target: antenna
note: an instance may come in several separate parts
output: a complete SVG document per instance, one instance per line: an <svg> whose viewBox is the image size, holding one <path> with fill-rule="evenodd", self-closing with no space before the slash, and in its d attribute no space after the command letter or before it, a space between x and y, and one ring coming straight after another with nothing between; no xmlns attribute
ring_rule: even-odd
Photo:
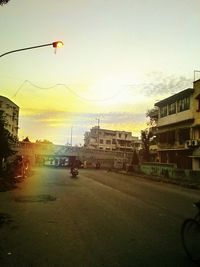
<svg viewBox="0 0 200 267"><path fill-rule="evenodd" d="M194 70L194 83L196 79L196 75L195 75L198 71L200 74L200 70Z"/></svg>

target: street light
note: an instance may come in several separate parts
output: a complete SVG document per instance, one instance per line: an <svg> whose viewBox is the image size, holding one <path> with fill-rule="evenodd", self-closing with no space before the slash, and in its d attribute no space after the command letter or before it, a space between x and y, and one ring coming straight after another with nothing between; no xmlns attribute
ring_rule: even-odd
<svg viewBox="0 0 200 267"><path fill-rule="evenodd" d="M53 46L55 48L59 48L63 46L65 44L61 41L54 41L56 42L46 44L40 45L29 47L19 49L10 51L0 55L0 57L2 57L8 54L17 52L27 50L38 48L44 47L47 46Z"/></svg>

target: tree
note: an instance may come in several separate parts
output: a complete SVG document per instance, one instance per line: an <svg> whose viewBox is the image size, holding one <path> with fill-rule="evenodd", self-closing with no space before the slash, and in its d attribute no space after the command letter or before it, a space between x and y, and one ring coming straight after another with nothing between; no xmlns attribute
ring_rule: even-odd
<svg viewBox="0 0 200 267"><path fill-rule="evenodd" d="M30 141L28 137L28 135L26 138L21 141L24 142L30 142Z"/></svg>
<svg viewBox="0 0 200 267"><path fill-rule="evenodd" d="M131 163L134 165L138 165L139 164L139 160L138 155L135 149L134 149L132 157L132 159Z"/></svg>
<svg viewBox="0 0 200 267"><path fill-rule="evenodd" d="M151 139L153 138L153 134L152 131L149 130L149 128L145 128L147 129L141 131L141 138L143 146L143 150L141 151L143 151L142 155L143 157L143 161L148 161L146 162L150 161L150 154L149 150Z"/></svg>
<svg viewBox="0 0 200 267"><path fill-rule="evenodd" d="M10 132L6 129L5 128L5 121L4 117L3 112L2 110L0 113L0 173L2 173L3 163L3 159L4 161L7 157L12 155L16 153L13 149L12 147L17 143L17 138L11 135Z"/></svg>
<svg viewBox="0 0 200 267"><path fill-rule="evenodd" d="M8 0L0 0L0 5L3 6L3 5L8 3L10 1Z"/></svg>
<svg viewBox="0 0 200 267"><path fill-rule="evenodd" d="M146 113L146 117L149 117L149 121L148 125L151 127L155 127L157 125L158 115L158 109L159 108L155 107L151 109L149 109Z"/></svg>

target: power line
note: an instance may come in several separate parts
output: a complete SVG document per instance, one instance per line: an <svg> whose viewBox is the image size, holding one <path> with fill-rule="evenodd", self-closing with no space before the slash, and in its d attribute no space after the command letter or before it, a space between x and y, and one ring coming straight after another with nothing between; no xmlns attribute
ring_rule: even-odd
<svg viewBox="0 0 200 267"><path fill-rule="evenodd" d="M53 89L54 88L60 86L62 86L72 93L72 94L81 99L85 101L92 102L98 102L107 101L114 98L119 95L122 91L122 89L119 89L116 93L111 96L101 99L92 99L86 98L80 95L74 90L66 84L58 83L52 86L47 87L43 87L39 86L28 80L25 80L19 87L15 93L14 96L15 98L19 92L24 86L24 85L28 83L32 86L38 89L45 90Z"/></svg>

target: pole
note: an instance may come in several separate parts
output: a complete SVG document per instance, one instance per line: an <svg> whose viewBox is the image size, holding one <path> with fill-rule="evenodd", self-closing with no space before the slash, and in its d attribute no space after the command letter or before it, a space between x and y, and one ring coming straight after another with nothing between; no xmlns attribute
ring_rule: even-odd
<svg viewBox="0 0 200 267"><path fill-rule="evenodd" d="M71 127L71 149L72 147L72 131L73 127Z"/></svg>
<svg viewBox="0 0 200 267"><path fill-rule="evenodd" d="M10 51L0 55L0 57L2 57L9 54L22 51L27 50L38 48L49 46L53 46L55 48L60 47L64 45L62 41L54 41L56 42L45 44L39 45L30 47L22 48Z"/></svg>
<svg viewBox="0 0 200 267"><path fill-rule="evenodd" d="M194 83L196 79L195 73L196 75L196 72L200 72L199 70L194 70Z"/></svg>
<svg viewBox="0 0 200 267"><path fill-rule="evenodd" d="M101 119L97 118L98 123L98 127L97 138L97 146L99 150L99 126L100 120Z"/></svg>
<svg viewBox="0 0 200 267"><path fill-rule="evenodd" d="M17 52L27 50L38 48L49 46L52 46L53 44L54 43L50 43L46 44L40 45L29 47L23 48L10 51L0 55L0 57L2 57L8 54Z"/></svg>

